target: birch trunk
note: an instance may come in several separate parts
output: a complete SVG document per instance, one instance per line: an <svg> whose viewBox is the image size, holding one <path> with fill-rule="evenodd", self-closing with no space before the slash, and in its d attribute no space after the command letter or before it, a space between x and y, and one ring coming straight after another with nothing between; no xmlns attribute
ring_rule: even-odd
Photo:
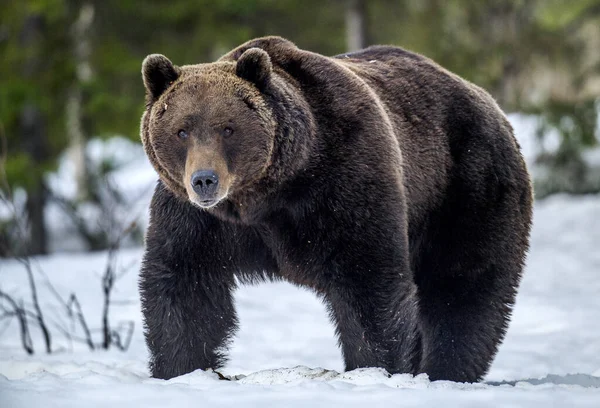
<svg viewBox="0 0 600 408"><path fill-rule="evenodd" d="M90 33L94 18L94 7L90 2L85 2L80 7L77 18L72 27L72 37L73 51L76 68L76 79L69 92L66 107L67 132L70 143L70 154L74 165L78 200L85 200L91 198L89 169L87 161L86 150L87 137L83 123L84 116L83 111L84 98L83 89L87 83L91 81L93 74L90 61L91 50Z"/></svg>
<svg viewBox="0 0 600 408"><path fill-rule="evenodd" d="M363 48L367 46L366 25L366 0L346 0L346 38L348 51L355 51Z"/></svg>

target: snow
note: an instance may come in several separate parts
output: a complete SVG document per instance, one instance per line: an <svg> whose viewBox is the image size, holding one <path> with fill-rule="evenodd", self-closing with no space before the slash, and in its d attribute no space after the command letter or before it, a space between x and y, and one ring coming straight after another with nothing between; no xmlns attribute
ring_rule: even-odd
<svg viewBox="0 0 600 408"><path fill-rule="evenodd" d="M560 194L536 203L530 253L510 328L485 382L477 384L463 384L444 381L430 382L426 376L390 375L379 369L363 369L344 373L341 355L325 307L313 293L282 282L240 287L235 296L241 327L230 351L230 360L220 373L233 379L223 382L216 373L198 371L166 381L149 378L146 364L148 356L143 337L137 278L142 248L129 248L121 251L117 264L120 277L115 287L110 317L113 327L132 321L136 325L129 350L91 351L83 344L56 331L56 325L67 328L75 336L82 336L81 330L67 318L61 305L45 283L48 278L63 299L76 292L96 342L100 341L102 295L101 278L107 259L107 253L59 253L35 259L33 264L43 311L52 328L54 354L44 355L40 333L32 329L36 354L28 357L22 350L16 321L0 320L0 407L79 407L230 406L243 407L262 406L309 407L332 406L356 407L393 405L400 406L486 407L501 406L541 407L552 406L600 407L600 254L600 196L571 197ZM155 178L140 151L127 157L125 145L116 145L115 149L130 163L114 175L121 190L139 194ZM17 298L30 299L25 271L16 260L0 260L0 289ZM522 137L520 141L528 160L535 155L535 145ZM517 135L528 133L526 120L516 120ZM148 206L145 197L139 206Z"/></svg>
<svg viewBox="0 0 600 408"><path fill-rule="evenodd" d="M600 306L600 251L596 250L600 237L600 196L579 197L556 196L537 203L530 255L508 335L484 384L461 384L449 382L429 382L426 376L390 375L379 369L366 369L343 373L341 356L324 305L311 293L283 282L241 287L235 295L242 327L232 347L230 361L221 373L235 377L234 381L219 381L217 374L198 371L167 381L149 378L146 366L147 354L142 334L136 274L142 249L122 250L118 263L118 270L129 270L117 282L111 314L113 324L132 319L137 324L129 351L89 351L82 345L55 334L55 355L44 355L39 335L34 333L37 354L29 358L20 348L15 321L0 335L0 406L25 407L42 405L46 407L94 406L188 406L200 404L211 406L325 406L338 405L353 406L401 404L407 406L438 404L445 406L504 406L513 404L521 406L600 406L600 325L597 317ZM92 328L100 327L101 294L100 277L106 261L106 252L89 254L60 254L37 258L35 263L44 313L50 318L60 316L60 307L48 290L38 268L44 271L64 298L71 292L76 292ZM0 263L0 287L11 295L28 295L23 267L12 259Z"/></svg>

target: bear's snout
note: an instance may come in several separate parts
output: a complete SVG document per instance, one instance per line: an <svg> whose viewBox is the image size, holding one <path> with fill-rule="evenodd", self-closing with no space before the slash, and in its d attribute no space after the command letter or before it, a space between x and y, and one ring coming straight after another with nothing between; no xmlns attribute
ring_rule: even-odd
<svg viewBox="0 0 600 408"><path fill-rule="evenodd" d="M198 196L200 203L209 206L215 202L218 189L219 178L217 173L213 170L197 170L192 174L190 182L193 190Z"/></svg>

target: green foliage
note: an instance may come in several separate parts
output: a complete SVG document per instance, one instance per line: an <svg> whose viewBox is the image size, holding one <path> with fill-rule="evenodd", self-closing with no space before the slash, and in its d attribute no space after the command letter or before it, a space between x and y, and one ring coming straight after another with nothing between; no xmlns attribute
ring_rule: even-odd
<svg viewBox="0 0 600 408"><path fill-rule="evenodd" d="M484 1L456 0L367 0L367 31L369 43L397 44L427 55L449 69L490 90L506 110L539 113L544 120L542 132L549 128L557 129L565 138L587 147L597 142L594 130L599 118L593 108L597 95L584 94L586 78L599 75L600 67L578 68L585 66L581 28L586 24L600 24L600 0L496 0ZM137 140L144 98L140 70L141 61L148 53L163 53L177 64L212 61L236 45L256 36L275 34L287 37L302 47L330 55L345 52L345 1L241 0L86 0L94 6L95 14L90 35L92 79L82 85L84 130L88 137L122 135ZM31 179L52 168L58 156L68 145L65 115L65 107L69 89L76 84L73 27L84 0L4 0L0 6L0 121L6 130L9 153L8 172L12 185L30 186ZM21 116L26 105L33 105L40 109L45 123L47 150L41 164L31 156L21 130ZM535 84L531 80L524 85L517 80L545 68L559 71L574 84L568 99L557 98L550 94L537 99L531 97ZM43 20L41 32L28 42L23 39L26 22L33 17ZM43 170L31 172L34 167Z"/></svg>
<svg viewBox="0 0 600 408"><path fill-rule="evenodd" d="M8 180L19 180L21 186L28 189L34 185L36 181L43 175L45 170L50 170L45 166L41 166L34 162L29 155L23 152L18 152L10 157L5 166L6 175Z"/></svg>
<svg viewBox="0 0 600 408"><path fill-rule="evenodd" d="M540 116L542 125L537 133L542 138L544 133L553 130L559 131L563 144L578 146L582 148L593 146L598 142L595 135L595 130L598 123L598 117L600 101L588 100L574 103L556 102L552 101L546 104L538 113Z"/></svg>
<svg viewBox="0 0 600 408"><path fill-rule="evenodd" d="M64 29L68 21L66 2L62 0L17 1L1 2L0 9L0 54L2 58L0 65L0 122L3 126L8 147L8 159L6 165L7 176L12 185L30 187L47 171L53 168L57 156L65 147L67 143L64 133L64 120L65 84L73 80L73 69L67 50L68 36ZM32 106L40 110L46 132L45 145L41 156L32 152L35 148L22 134L22 114L25 106ZM32 29L32 19L39 19L39 29Z"/></svg>

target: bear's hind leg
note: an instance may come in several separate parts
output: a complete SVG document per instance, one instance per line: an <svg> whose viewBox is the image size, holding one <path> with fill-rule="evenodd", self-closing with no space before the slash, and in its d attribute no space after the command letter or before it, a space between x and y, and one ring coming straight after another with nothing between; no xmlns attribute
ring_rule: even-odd
<svg viewBox="0 0 600 408"><path fill-rule="evenodd" d="M498 276L507 273L490 265L486 270L465 272L481 275L477 277L456 277L420 287L420 328L422 335L422 358L419 372L427 373L431 381L440 380L448 380L460 382L475 382L481 380L487 372L507 329L516 288Z"/></svg>
<svg viewBox="0 0 600 408"><path fill-rule="evenodd" d="M473 382L481 380L488 370L507 329L525 259L531 218L530 190L527 185L523 188L506 188L502 193L488 198L489 202L469 202L469 195L459 191L453 191L449 200L439 214L432 215L428 229L424 231L422 240L423 244L414 267L415 281L418 287L420 326L422 337L422 357L419 372L427 373L431 380L449 380L463 382Z"/></svg>

